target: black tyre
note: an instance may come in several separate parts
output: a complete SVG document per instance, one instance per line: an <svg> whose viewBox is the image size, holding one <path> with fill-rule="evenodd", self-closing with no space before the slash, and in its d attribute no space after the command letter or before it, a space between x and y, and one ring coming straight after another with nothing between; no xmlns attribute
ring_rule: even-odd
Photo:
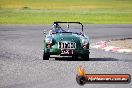
<svg viewBox="0 0 132 88"><path fill-rule="evenodd" d="M85 55L82 55L82 59L85 61L89 61L89 54Z"/></svg>
<svg viewBox="0 0 132 88"><path fill-rule="evenodd" d="M78 60L78 56L72 56L73 61Z"/></svg>
<svg viewBox="0 0 132 88"><path fill-rule="evenodd" d="M49 53L45 53L45 50L43 53L43 60L49 60L50 56L50 54Z"/></svg>

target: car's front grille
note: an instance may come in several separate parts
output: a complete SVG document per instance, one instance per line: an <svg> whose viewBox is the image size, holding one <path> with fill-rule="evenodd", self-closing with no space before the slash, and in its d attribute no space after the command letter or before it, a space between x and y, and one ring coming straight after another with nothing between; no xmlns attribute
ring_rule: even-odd
<svg viewBox="0 0 132 88"><path fill-rule="evenodd" d="M74 42L58 42L58 48L65 49L75 49L76 47L76 43Z"/></svg>

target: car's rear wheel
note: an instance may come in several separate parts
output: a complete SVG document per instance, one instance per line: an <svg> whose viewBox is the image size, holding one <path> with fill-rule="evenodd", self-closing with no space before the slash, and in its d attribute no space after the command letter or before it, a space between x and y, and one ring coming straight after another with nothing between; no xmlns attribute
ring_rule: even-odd
<svg viewBox="0 0 132 88"><path fill-rule="evenodd" d="M49 60L50 56L50 54L49 53L45 53L45 50L43 53L43 60Z"/></svg>

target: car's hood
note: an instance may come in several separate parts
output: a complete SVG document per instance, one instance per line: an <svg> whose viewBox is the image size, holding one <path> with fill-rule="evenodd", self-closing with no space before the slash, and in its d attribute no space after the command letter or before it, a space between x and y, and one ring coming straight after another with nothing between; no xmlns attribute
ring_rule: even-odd
<svg viewBox="0 0 132 88"><path fill-rule="evenodd" d="M80 43L80 36L76 34L70 33L56 33L58 34L53 34L52 36L55 41L57 42L64 41L68 41L73 42Z"/></svg>

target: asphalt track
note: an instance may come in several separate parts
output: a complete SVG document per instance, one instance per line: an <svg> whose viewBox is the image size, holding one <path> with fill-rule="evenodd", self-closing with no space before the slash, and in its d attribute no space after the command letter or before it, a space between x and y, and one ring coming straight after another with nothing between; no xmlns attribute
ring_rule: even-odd
<svg viewBox="0 0 132 88"><path fill-rule="evenodd" d="M92 74L128 74L132 75L132 55L130 54L124 54L108 52L105 52L101 50L91 49L90 60L91 61L73 61L70 59L65 58L65 59L56 60L44 61L42 60L43 46L43 41L44 37L43 30L47 30L50 29L50 25L0 25L0 88L130 88L132 87L132 83L126 84L87 84L83 86L81 86L77 84L75 79L77 70L76 71L77 66L82 65L85 69L87 73ZM90 42L93 43L103 40L115 39L128 38L132 38L132 25L84 25L84 28L90 39Z"/></svg>

